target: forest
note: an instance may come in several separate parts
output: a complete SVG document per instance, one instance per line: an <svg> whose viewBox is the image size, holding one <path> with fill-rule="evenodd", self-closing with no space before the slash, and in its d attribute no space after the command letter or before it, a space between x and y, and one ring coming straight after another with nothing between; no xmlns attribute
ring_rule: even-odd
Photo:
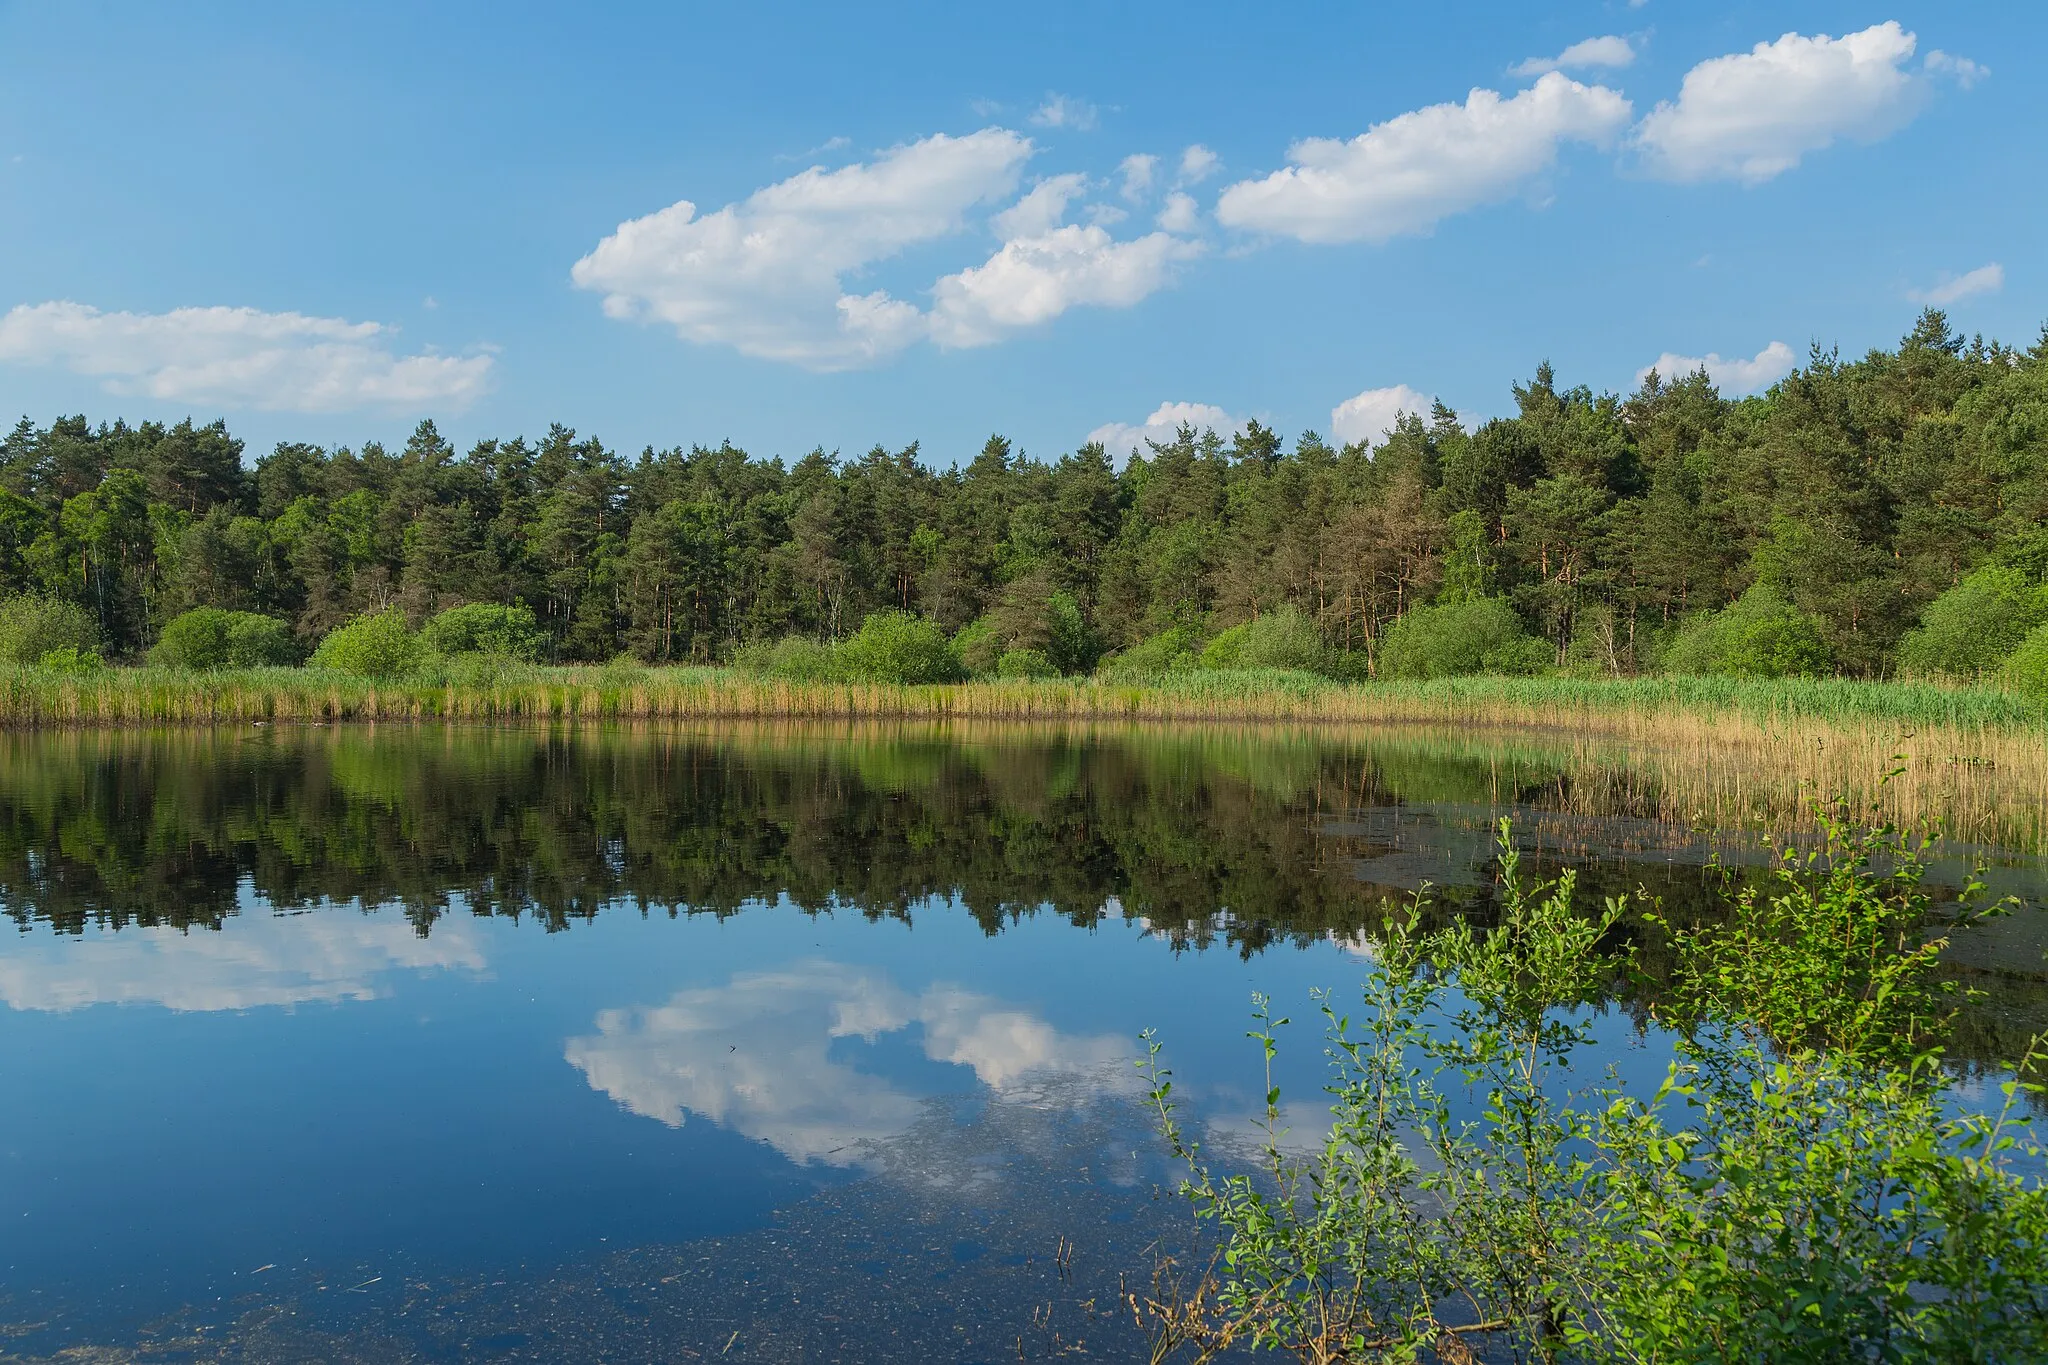
<svg viewBox="0 0 2048 1365"><path fill-rule="evenodd" d="M536 441L487 439L460 453L424 420L400 449L283 444L251 460L225 423L19 422L0 448L0 613L63 608L90 633L69 656L143 662L176 619L195 609L248 613L274 624L276 661L296 662L347 623L380 614L416 629L451 608L485 603L531 624L518 648L542 662L719 663L834 647L880 612L943 636L966 674L1271 664L1358 678L1470 672L1994 677L2048 686L2048 337L2023 350L1960 336L1930 308L1896 347L1848 361L1815 345L1805 364L1760 396L1726 399L1706 374L1648 376L1630 396L1560 386L1548 363L1513 389L1514 413L1469 426L1447 407L1404 418L1380 443L1333 447L1311 430L1291 441L1255 421L1230 438L1188 428L1120 465L1097 444L1046 461L997 436L951 467L914 445L847 458L818 449L788 464L724 444L622 454L558 424ZM55 637L0 622L0 655L34 665Z"/></svg>

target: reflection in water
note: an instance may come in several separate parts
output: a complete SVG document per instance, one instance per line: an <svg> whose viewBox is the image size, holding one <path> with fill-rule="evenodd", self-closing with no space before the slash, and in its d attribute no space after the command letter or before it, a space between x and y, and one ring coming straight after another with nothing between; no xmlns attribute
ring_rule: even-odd
<svg viewBox="0 0 2048 1365"><path fill-rule="evenodd" d="M781 970L738 974L726 986L682 991L661 1006L605 1010L596 1019L596 1034L569 1039L564 1055L597 1088L631 1112L679 1127L691 1113L763 1142L795 1161L851 1167L863 1158L863 1146L908 1132L923 1110L922 1099L877 1069L863 1068L840 1044L854 1039L871 1047L887 1036L914 1030L925 1059L967 1068L997 1099L1028 1102L1046 1083L1087 1079L1108 1088L1132 1082L1131 1047L1115 1038L1065 1035L1041 1018L956 986L935 985L913 996L875 971L814 959Z"/></svg>
<svg viewBox="0 0 2048 1365"><path fill-rule="evenodd" d="M264 913L243 916L232 933L156 926L121 932L97 932L73 939L47 937L17 941L0 954L0 1001L15 1010L68 1011L96 1004L158 1005L177 1011L216 1011L376 998L383 989L380 979L395 971L484 970L485 961L476 932L459 923L426 940L401 920L341 912L287 918Z"/></svg>

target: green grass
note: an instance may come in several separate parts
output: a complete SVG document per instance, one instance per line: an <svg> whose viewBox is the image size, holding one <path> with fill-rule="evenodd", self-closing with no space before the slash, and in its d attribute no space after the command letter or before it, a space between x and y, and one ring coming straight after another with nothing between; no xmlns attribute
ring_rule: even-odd
<svg viewBox="0 0 2048 1365"><path fill-rule="evenodd" d="M719 668L515 667L489 678L452 681L433 677L377 682L312 668L275 668L202 673L137 667L83 675L27 668L0 673L0 724L12 726L294 720L762 717L1149 718L1591 726L1626 718L1630 731L1738 718L1752 725L1881 723L1970 729L2037 730L2048 726L2048 709L2035 699L1988 687L1909 682L1693 677L1606 679L1476 677L1417 682L1340 683L1292 671L1190 671L1147 680L1077 679L994 681L929 686L784 682Z"/></svg>

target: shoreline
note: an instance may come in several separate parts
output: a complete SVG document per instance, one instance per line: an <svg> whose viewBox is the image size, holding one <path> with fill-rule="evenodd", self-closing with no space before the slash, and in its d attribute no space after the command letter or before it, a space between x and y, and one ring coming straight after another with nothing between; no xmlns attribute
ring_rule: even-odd
<svg viewBox="0 0 2048 1365"><path fill-rule="evenodd" d="M1474 677L1420 681L1336 682L1307 674L1278 672L1194 672L1143 680L1077 678L926 684L785 681L710 667L628 669L566 666L518 668L493 681L369 680L317 670L283 667L206 673L119 667L90 674L23 668L0 674L0 729L34 729L133 725L400 720L920 719L1274 722L1340 725L1427 724L1558 730L1632 738L1695 733L1703 721L1728 734L1817 726L1838 730L1892 726L1903 735L1929 727L2048 741L2048 705L1999 689L1910 682L1692 677L1613 679Z"/></svg>

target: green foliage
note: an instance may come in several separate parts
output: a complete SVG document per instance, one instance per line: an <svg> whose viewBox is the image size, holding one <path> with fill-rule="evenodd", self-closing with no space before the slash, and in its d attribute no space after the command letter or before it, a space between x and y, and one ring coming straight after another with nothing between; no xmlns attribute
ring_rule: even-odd
<svg viewBox="0 0 2048 1365"><path fill-rule="evenodd" d="M985 614L966 624L952 637L951 648L966 676L978 678L995 676L1005 646L995 623Z"/></svg>
<svg viewBox="0 0 2048 1365"><path fill-rule="evenodd" d="M274 666L295 663L299 652L286 622L258 614L208 607L189 610L168 622L148 659L155 666L196 670Z"/></svg>
<svg viewBox="0 0 2048 1365"><path fill-rule="evenodd" d="M852 680L904 684L953 682L961 678L960 665L943 630L930 620L900 611L885 611L868 615L857 633L838 646L837 652L845 675Z"/></svg>
<svg viewBox="0 0 2048 1365"><path fill-rule="evenodd" d="M2001 672L2001 680L2010 688L2032 698L2048 701L2048 625L2043 625L2030 632L2007 660Z"/></svg>
<svg viewBox="0 0 2048 1365"><path fill-rule="evenodd" d="M393 680L409 674L425 661L426 651L418 636L409 629L401 612L392 608L358 617L330 633L315 650L310 661L313 666L374 680Z"/></svg>
<svg viewBox="0 0 2048 1365"><path fill-rule="evenodd" d="M524 606L474 603L445 610L427 621L420 631L420 642L426 649L441 655L487 654L529 663L539 658L546 640L531 610Z"/></svg>
<svg viewBox="0 0 2048 1365"><path fill-rule="evenodd" d="M769 645L753 645L745 647L735 655L734 664L739 670L785 681L807 683L845 681L845 671L840 651L832 646L801 637L788 637Z"/></svg>
<svg viewBox="0 0 2048 1365"><path fill-rule="evenodd" d="M106 672L107 666L97 651L87 650L82 651L75 646L68 645L45 653L36 662L37 667L47 672L76 675L90 675Z"/></svg>
<svg viewBox="0 0 2048 1365"><path fill-rule="evenodd" d="M1690 620L1681 628L1663 657L1664 666L1673 672L1767 678L1823 676L1834 671L1834 660L1817 618L1792 606L1771 584L1761 580L1725 609Z"/></svg>
<svg viewBox="0 0 2048 1365"><path fill-rule="evenodd" d="M1992 564L1976 571L1934 600L1922 613L1920 626L1903 637L1898 652L1900 665L1911 673L1970 677L1991 671L2015 651L2029 633L2048 623L2048 587L2022 569Z"/></svg>
<svg viewBox="0 0 2048 1365"><path fill-rule="evenodd" d="M48 656L68 649L82 655L95 651L100 638L96 623L84 609L73 603L41 594L20 594L0 602L0 665L33 666Z"/></svg>
<svg viewBox="0 0 2048 1365"><path fill-rule="evenodd" d="M1290 605L1222 631L1201 650L1200 666L1210 669L1256 668L1330 672L1335 668L1314 622Z"/></svg>
<svg viewBox="0 0 2048 1365"><path fill-rule="evenodd" d="M281 444L247 470L225 426L24 421L0 442L0 593L41 592L86 610L109 657L135 658L180 611L203 605L273 616L306 641L390 603L422 621L450 602L500 603L529 610L545 641L534 657L599 663L627 650L649 664L710 663L788 636L836 641L884 609L928 618L950 633L983 621L957 648L965 674L993 677L1005 652L1037 651L1067 675L1091 671L1111 644L1127 647L1111 674L1162 677L1204 642L1149 648L1134 642L1295 611L1314 623L1340 676L1368 658L1377 676L1441 677L1474 672L1644 673L1677 621L1676 667L1738 676L1982 675L2039 617L2015 604L2013 573L2039 588L2048 572L2048 352L1963 339L1930 310L1896 346L1848 362L1818 352L1764 398L1724 400L1707 375L1651 376L1627 396L1562 385L1547 365L1513 389L1513 411L1472 430L1448 407L1402 419L1384 441L1333 449L1311 432L1289 445L1263 426L1226 438L1187 426L1118 468L1093 444L1051 462L1027 457L998 435L958 474L941 472L913 446L843 459L819 450L792 463L683 443L630 460L567 428L455 450L428 421L397 450ZM1715 611L1751 584L1768 596ZM1377 657L1391 635L1396 671ZM1474 613L1433 621L1430 608Z"/></svg>
<svg viewBox="0 0 2048 1365"><path fill-rule="evenodd" d="M1830 819L1821 849L1781 865L1781 895L1733 897L1726 929L1694 931L1681 941L1680 1022L1663 1083L1648 1088L1594 1075L1579 1056L1594 1037L1587 1005L1633 955L1610 947L1624 904L1588 916L1575 908L1573 877L1526 882L1504 822L1499 924L1482 934L1465 917L1435 934L1418 933L1420 908L1388 924L1368 975L1359 1025L1324 1003L1334 1098L1327 1137L1308 1153L1283 1139L1281 1093L1271 1080L1280 1026L1259 1001L1254 1016L1268 1076L1258 1170L1220 1170L1180 1126L1159 1042L1148 1035L1152 1097L1167 1144L1188 1166L1183 1191L1223 1240L1211 1272L1146 1305L1158 1360L1184 1348L1201 1360L1240 1344L1275 1349L1308 1361L1453 1360L2035 1360L2048 1351L2048 1186L2010 1117L2028 1083L2007 1081L2002 1114L1959 1116L1947 1077L1926 1054L1946 1019L1934 973L1939 934L1920 882L1922 844Z"/></svg>
<svg viewBox="0 0 2048 1365"><path fill-rule="evenodd" d="M1041 651L1026 649L1005 651L998 663L995 676L1006 679L1053 678L1061 676L1061 670Z"/></svg>
<svg viewBox="0 0 2048 1365"><path fill-rule="evenodd" d="M1199 666L1202 637L1198 629L1192 626L1176 626L1160 632L1127 649L1109 657L1100 667L1105 677L1144 679L1189 671Z"/></svg>
<svg viewBox="0 0 2048 1365"><path fill-rule="evenodd" d="M1422 606L1391 623L1379 645L1378 675L1398 679L1425 679L1484 673L1522 675L1540 672L1553 661L1553 651L1544 642L1529 635L1510 604L1501 598L1480 598Z"/></svg>

